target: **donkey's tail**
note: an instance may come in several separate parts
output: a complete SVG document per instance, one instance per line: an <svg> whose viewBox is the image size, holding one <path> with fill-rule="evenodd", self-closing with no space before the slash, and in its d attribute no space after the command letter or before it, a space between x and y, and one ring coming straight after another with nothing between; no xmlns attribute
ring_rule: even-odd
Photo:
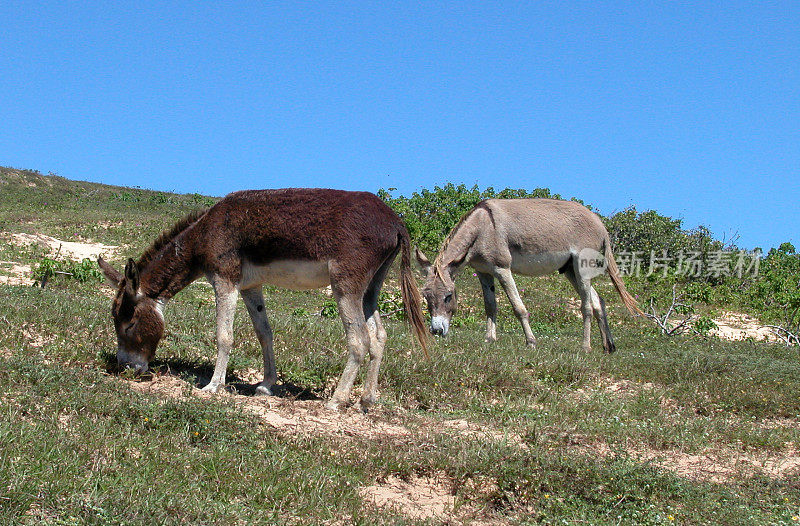
<svg viewBox="0 0 800 526"><path fill-rule="evenodd" d="M607 238L604 242L604 254L607 266L608 273L613 283L623 302L630 313L635 316L644 316L644 312L640 309L636 300L630 294L627 290L621 277L611 249L610 239Z"/></svg>
<svg viewBox="0 0 800 526"><path fill-rule="evenodd" d="M411 248L410 238L405 228L398 235L401 245L401 259L400 274L401 290L403 305L410 325L427 358L429 358L428 349L428 337L425 320L422 311L422 299L413 274L411 264Z"/></svg>

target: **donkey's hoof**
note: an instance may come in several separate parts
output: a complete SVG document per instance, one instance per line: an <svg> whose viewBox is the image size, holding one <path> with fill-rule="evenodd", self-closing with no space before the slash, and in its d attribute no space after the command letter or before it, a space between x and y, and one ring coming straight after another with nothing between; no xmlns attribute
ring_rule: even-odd
<svg viewBox="0 0 800 526"><path fill-rule="evenodd" d="M255 395L258 396L273 396L273 393L272 388L262 384L259 384L255 389Z"/></svg>
<svg viewBox="0 0 800 526"><path fill-rule="evenodd" d="M586 353L590 353L591 351L592 350L590 345L582 345L582 351Z"/></svg>
<svg viewBox="0 0 800 526"><path fill-rule="evenodd" d="M212 393L217 393L222 385L211 382L202 388L201 391Z"/></svg>
<svg viewBox="0 0 800 526"><path fill-rule="evenodd" d="M536 348L536 341L534 340L535 341L530 341L526 342L526 344L529 348L534 349Z"/></svg>
<svg viewBox="0 0 800 526"><path fill-rule="evenodd" d="M342 405L342 402L332 399L325 404L325 408L331 411L335 411L337 412L341 409Z"/></svg>
<svg viewBox="0 0 800 526"><path fill-rule="evenodd" d="M373 396L368 396L370 397L365 397L361 398L360 403L360 408L362 412L366 414L373 407L377 401L377 397Z"/></svg>

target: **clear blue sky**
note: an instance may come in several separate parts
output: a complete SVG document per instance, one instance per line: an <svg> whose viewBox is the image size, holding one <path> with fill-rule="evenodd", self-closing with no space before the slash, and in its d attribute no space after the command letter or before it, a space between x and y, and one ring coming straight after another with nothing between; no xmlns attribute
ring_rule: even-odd
<svg viewBox="0 0 800 526"><path fill-rule="evenodd" d="M631 205L683 218L687 227L705 224L720 238L739 232L741 246L769 248L789 239L800 246L800 2L580 2L369 2L51 3L3 1L0 6L3 31L0 54L0 165L51 171L68 178L175 191L221 195L237 189L295 186L317 186L371 190L394 187L400 195L447 182L518 188L548 187L566 197L577 196L608 214Z"/></svg>

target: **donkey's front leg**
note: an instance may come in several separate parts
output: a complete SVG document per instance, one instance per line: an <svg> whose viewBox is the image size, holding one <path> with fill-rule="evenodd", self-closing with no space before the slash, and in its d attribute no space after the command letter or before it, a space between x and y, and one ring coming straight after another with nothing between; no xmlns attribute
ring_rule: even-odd
<svg viewBox="0 0 800 526"><path fill-rule="evenodd" d="M233 328L237 297L236 287L231 283L218 278L212 281L215 291L217 331L217 358L211 382L201 390L209 392L217 392L219 388L225 384L226 371L233 342Z"/></svg>
<svg viewBox="0 0 800 526"><path fill-rule="evenodd" d="M370 345L370 337L363 311L362 298L356 295L345 295L337 298L341 318L344 325L348 351L348 359L338 384L330 401L325 405L329 409L337 410L343 404L347 403L359 368Z"/></svg>
<svg viewBox="0 0 800 526"><path fill-rule="evenodd" d="M492 342L497 340L496 329L496 322L497 308L494 281L494 277L490 274L477 272L482 289L486 316L487 317L485 341Z"/></svg>
<svg viewBox="0 0 800 526"><path fill-rule="evenodd" d="M262 349L264 365L264 379L256 388L256 394L271 396L273 387L277 381L277 376L273 345L273 333L268 321L264 306L263 294L260 287L253 288L241 291L241 295L248 310L253 326Z"/></svg>
<svg viewBox="0 0 800 526"><path fill-rule="evenodd" d="M514 312L521 324L525 335L526 341L529 346L534 347L536 342L535 338L530 327L528 312L520 296L518 291L510 269L506 268L496 268L495 275L498 279L503 287L511 303Z"/></svg>

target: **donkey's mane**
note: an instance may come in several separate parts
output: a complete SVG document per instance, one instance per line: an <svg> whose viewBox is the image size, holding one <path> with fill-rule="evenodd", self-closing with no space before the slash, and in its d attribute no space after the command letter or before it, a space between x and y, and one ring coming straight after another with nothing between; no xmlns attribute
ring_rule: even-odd
<svg viewBox="0 0 800 526"><path fill-rule="evenodd" d="M452 228L450 232L443 242L435 260L433 264L434 272L443 278L445 274L444 274L442 266L442 259L444 254L450 243L456 235L465 221L478 209L481 208L488 211L493 223L494 219L492 216L491 211L488 207L485 200L482 200L462 216L456 225Z"/></svg>
<svg viewBox="0 0 800 526"><path fill-rule="evenodd" d="M159 252L165 246L183 231L196 222L209 210L207 209L202 209L189 214L178 222L170 229L163 232L156 240L142 255L137 263L140 270L146 268L153 259Z"/></svg>

